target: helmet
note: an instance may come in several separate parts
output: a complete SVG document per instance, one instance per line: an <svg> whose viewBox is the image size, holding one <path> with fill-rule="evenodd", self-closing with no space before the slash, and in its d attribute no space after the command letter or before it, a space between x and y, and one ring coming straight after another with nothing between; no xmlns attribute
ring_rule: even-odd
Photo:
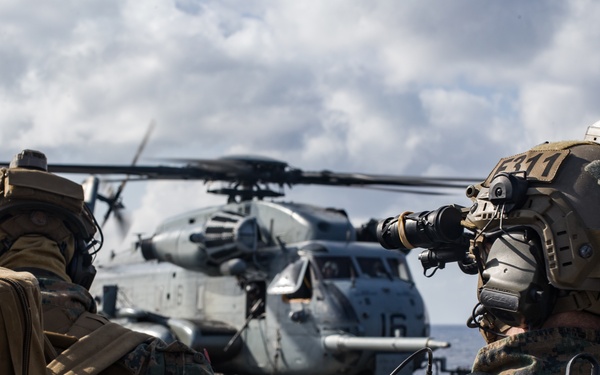
<svg viewBox="0 0 600 375"><path fill-rule="evenodd" d="M328 261L323 265L322 272L324 277L327 278L335 278L337 277L339 273L339 269L337 263L334 261Z"/></svg>
<svg viewBox="0 0 600 375"><path fill-rule="evenodd" d="M600 144L590 141L565 141L539 145L523 153L501 159L486 179L480 185L468 187L467 192L473 203L463 223L465 227L476 232L471 248L481 268L478 297L487 312L509 326L540 327L550 314L579 309L600 315L600 199Z"/></svg>
<svg viewBox="0 0 600 375"><path fill-rule="evenodd" d="M88 250L94 242L93 238L96 231L96 224L93 216L84 203L83 189L81 185L48 172L46 157L42 152L31 150L25 150L15 156L8 168L0 168L0 241L0 256L9 250L13 243L21 236L33 234L42 235L56 242L62 250L67 266L67 273L73 281L88 288L92 281L95 271L91 263L91 256Z"/></svg>

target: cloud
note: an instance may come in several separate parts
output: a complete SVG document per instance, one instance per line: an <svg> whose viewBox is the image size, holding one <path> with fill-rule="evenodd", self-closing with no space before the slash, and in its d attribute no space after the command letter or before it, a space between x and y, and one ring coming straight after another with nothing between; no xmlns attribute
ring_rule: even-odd
<svg viewBox="0 0 600 375"><path fill-rule="evenodd" d="M258 154L278 158L302 169L419 175L485 176L499 158L522 151L546 140L582 138L586 127L600 118L597 105L600 94L600 53L593 48L599 32L595 26L600 6L589 0L562 2L475 2L463 0L418 2L378 1L269 1L154 0L148 1L27 2L3 1L0 5L0 59L3 69L0 79L0 136L5 160L24 148L41 148L52 162L130 163L152 118L158 123L140 163L160 163L164 157L211 158L231 154ZM296 186L289 194L288 199L345 208L356 222L410 210L434 209L445 203L469 204L461 191L446 197L404 195L360 190ZM206 195L202 184L167 182L127 187L124 201L134 213L134 230L149 233L160 219L188 209L222 201ZM433 319L439 319L439 302L431 301Z"/></svg>

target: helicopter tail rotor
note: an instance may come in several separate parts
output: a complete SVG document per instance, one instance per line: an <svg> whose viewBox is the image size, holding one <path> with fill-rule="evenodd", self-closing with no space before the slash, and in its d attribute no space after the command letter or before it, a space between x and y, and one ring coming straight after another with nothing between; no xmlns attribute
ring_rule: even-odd
<svg viewBox="0 0 600 375"><path fill-rule="evenodd" d="M103 195L98 195L98 198L108 204L108 208L103 218L102 226L104 226L112 214L116 219L121 237L124 237L127 233L131 225L129 217L124 212L125 207L123 206L121 196L126 184L129 180L129 175L127 175L123 181L122 180L116 191L113 190L111 185L107 185L107 193ZM152 120L138 148L132 161L131 166L135 166L149 139L152 132L156 125L155 120Z"/></svg>

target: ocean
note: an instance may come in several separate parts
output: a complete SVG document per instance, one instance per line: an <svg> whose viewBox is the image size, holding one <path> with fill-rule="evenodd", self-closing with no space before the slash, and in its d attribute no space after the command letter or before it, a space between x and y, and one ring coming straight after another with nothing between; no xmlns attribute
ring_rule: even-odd
<svg viewBox="0 0 600 375"><path fill-rule="evenodd" d="M431 337L438 341L445 341L451 344L450 348L444 349L439 349L434 351L434 358L446 357L446 369L453 370L457 368L470 369L477 353L479 349L485 345L485 342L477 329L471 329L464 325L432 325L431 330ZM425 369L414 372L415 375L420 375L425 374ZM436 374L436 369L434 366L433 373ZM440 370L439 374L444 374Z"/></svg>

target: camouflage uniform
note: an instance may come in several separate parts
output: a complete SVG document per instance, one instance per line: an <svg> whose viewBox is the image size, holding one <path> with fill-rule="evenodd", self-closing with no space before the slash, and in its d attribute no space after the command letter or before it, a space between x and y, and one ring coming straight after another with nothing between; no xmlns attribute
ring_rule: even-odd
<svg viewBox="0 0 600 375"><path fill-rule="evenodd" d="M600 331L588 329L560 327L536 330L519 334L502 339L487 345L480 350L475 360L472 371L474 375L495 374L511 375L534 374L565 374L568 362L578 353L588 353L600 359ZM580 359L571 367L571 374L591 374L591 368L590 363Z"/></svg>
<svg viewBox="0 0 600 375"><path fill-rule="evenodd" d="M44 314L44 328L58 354L73 342L68 339L83 336L87 328L78 327L77 323L83 315L98 322L98 326L108 322L105 318L95 313L96 307L94 300L87 290L79 285L67 282L51 276L38 277L42 298L42 306ZM202 375L213 374L210 364L204 356L179 342L174 342L168 345L160 339L150 338L120 359L117 363L105 370L102 374L143 374L156 375L185 373Z"/></svg>

